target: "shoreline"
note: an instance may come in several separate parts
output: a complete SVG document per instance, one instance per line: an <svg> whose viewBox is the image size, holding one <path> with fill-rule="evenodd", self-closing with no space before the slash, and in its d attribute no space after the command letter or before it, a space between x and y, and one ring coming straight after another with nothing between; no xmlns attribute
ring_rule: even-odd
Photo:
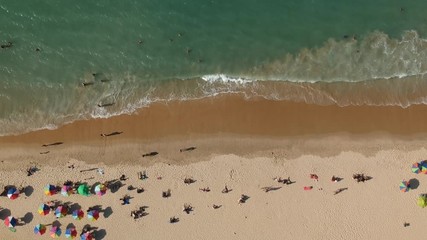
<svg viewBox="0 0 427 240"><path fill-rule="evenodd" d="M384 133L404 137L415 135L421 135L427 133L427 127L423 120L427 115L427 105L413 105L407 108L402 108L398 106L351 106L341 107L333 105L323 106L311 104L269 100L263 98L245 99L241 94L226 94L197 100L163 102L155 103L139 110L133 114L114 116L110 118L100 119L79 120L62 126L53 130L44 129L18 135L0 136L0 144L46 144L57 141L72 142L87 142L99 140L101 134L108 134L116 131L124 133L117 136L112 136L108 138L151 140L155 139L196 135L207 135L221 133L248 136L286 137L324 135L342 133L357 134Z"/></svg>
<svg viewBox="0 0 427 240"><path fill-rule="evenodd" d="M247 100L241 95L229 94L206 99L190 101L176 101L167 103L157 103L143 109L132 115L123 115L105 119L97 119L77 121L54 130L41 130L21 135L0 137L3 155L1 160L12 163L9 167L3 163L3 168L12 169L16 168L15 156L11 154L21 150L20 160L27 165L31 162L54 165L61 156L66 155L90 164L103 163L110 165L126 164L150 166L158 162L180 165L210 160L214 156L232 154L246 158L280 156L293 159L306 155L329 157L348 151L358 152L366 156L373 156L383 150L395 150L410 151L424 148L424 141L427 137L427 125L423 123L427 116L427 105L417 105L405 108L391 106L387 107L358 106L352 107L324 106L268 100L262 98ZM197 147L192 153L179 153L180 148ZM159 156L143 158L142 155L151 152L158 152ZM116 131L124 133L106 137L100 135ZM58 142L63 144L45 147L41 146Z"/></svg>
<svg viewBox="0 0 427 240"><path fill-rule="evenodd" d="M0 137L0 144L6 150L26 149L22 154L33 161L46 163L46 159L51 159L53 165L55 157L66 154L89 163L101 162L114 165L121 163L136 164L143 162L149 166L159 161L180 165L200 161L208 161L212 156L231 154L245 157L256 156L267 156L275 152L293 159L308 154L320 156L333 156L345 151L356 151L370 157L381 150L397 149L402 150L416 150L424 147L423 140L427 138L427 125L423 123L427 116L427 105L416 105L408 108L360 106L350 107L322 106L282 101L273 101L260 98L247 100L242 95L230 94L200 100L157 103L143 109L132 115L123 115L105 119L96 119L77 121L54 130L41 130L21 135ZM179 149L193 146L202 150L191 154L179 154ZM142 158L142 155L154 151L161 153L154 158ZM116 131L124 133L106 137L100 135ZM63 144L45 147L41 145L63 142ZM128 152L128 158L121 157L123 151Z"/></svg>

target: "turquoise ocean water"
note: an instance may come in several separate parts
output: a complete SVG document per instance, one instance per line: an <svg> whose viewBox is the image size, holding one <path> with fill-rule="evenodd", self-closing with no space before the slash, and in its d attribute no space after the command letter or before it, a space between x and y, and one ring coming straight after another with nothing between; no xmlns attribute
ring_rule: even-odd
<svg viewBox="0 0 427 240"><path fill-rule="evenodd" d="M398 105L403 107L427 103L427 81L424 76L427 71L427 1L419 0L404 1L400 0L272 0L268 1L242 0L189 0L57 1L40 0L26 1L0 0L0 42L3 46L0 50L0 135L16 134L43 128L53 128L74 120L110 116L132 112L153 102L180 99L195 99L228 92L243 92L247 97L260 96L271 99L280 99L318 104L359 105Z"/></svg>

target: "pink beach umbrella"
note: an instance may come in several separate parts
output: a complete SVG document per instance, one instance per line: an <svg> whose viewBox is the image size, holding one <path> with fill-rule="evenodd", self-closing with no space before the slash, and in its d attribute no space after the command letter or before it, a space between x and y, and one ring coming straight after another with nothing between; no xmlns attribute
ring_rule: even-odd
<svg viewBox="0 0 427 240"><path fill-rule="evenodd" d="M14 228L16 225L18 221L17 220L17 219L11 216L10 216L6 218L4 222L7 227L10 228Z"/></svg>
<svg viewBox="0 0 427 240"><path fill-rule="evenodd" d="M102 196L106 193L107 189L107 187L103 184L98 184L97 186L96 184L95 191L96 195L101 196Z"/></svg>
<svg viewBox="0 0 427 240"><path fill-rule="evenodd" d="M61 195L66 196L71 196L69 195L73 194L73 190L71 186L65 185L61 188Z"/></svg>
<svg viewBox="0 0 427 240"><path fill-rule="evenodd" d="M68 213L68 207L64 205L61 205L57 207L55 211L55 215L58 219L59 218L66 216Z"/></svg>
<svg viewBox="0 0 427 240"><path fill-rule="evenodd" d="M54 226L51 228L50 235L53 238L58 238L61 234L62 232L61 230L58 226Z"/></svg>
<svg viewBox="0 0 427 240"><path fill-rule="evenodd" d="M81 240L92 240L94 239L92 233L87 232L87 233L82 234L80 237Z"/></svg>

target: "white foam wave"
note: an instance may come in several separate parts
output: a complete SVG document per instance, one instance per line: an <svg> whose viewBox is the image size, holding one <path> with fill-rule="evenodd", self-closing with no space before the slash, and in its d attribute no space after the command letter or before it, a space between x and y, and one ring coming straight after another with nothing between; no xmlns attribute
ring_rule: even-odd
<svg viewBox="0 0 427 240"><path fill-rule="evenodd" d="M236 77L228 76L224 74L214 74L210 75L205 75L200 78L207 82L212 83L220 82L221 83L231 83L244 84L252 82L257 80L246 79L248 78Z"/></svg>

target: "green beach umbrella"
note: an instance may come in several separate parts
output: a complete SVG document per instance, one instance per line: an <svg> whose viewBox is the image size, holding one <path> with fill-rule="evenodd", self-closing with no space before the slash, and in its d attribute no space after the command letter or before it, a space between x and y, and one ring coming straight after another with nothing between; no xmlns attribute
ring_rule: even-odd
<svg viewBox="0 0 427 240"><path fill-rule="evenodd" d="M89 188L86 184L83 184L79 186L77 190L78 194L85 196L89 196L90 195Z"/></svg>
<svg viewBox="0 0 427 240"><path fill-rule="evenodd" d="M417 205L423 208L427 206L427 197L424 195L420 195L417 201Z"/></svg>

